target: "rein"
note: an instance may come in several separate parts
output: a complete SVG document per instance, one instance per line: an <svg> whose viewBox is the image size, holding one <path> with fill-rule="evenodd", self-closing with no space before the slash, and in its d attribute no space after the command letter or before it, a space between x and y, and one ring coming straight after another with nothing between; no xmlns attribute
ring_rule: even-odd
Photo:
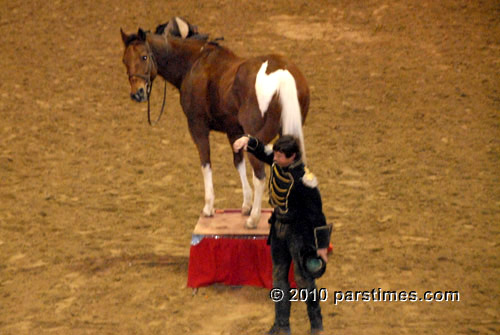
<svg viewBox="0 0 500 335"><path fill-rule="evenodd" d="M148 111L147 109L148 121L149 125L152 126L156 125L160 120L164 111L165 104L166 98L166 79L164 82L164 89L162 106L158 117L154 123L151 121L150 102L150 98L152 90L153 82L151 79L151 74L153 66L157 67L154 63L154 59L153 54L148 44L146 43L148 50L148 71L147 75L137 74L130 74L129 79L132 77L137 77L143 79L146 83L147 87L146 91L147 93Z"/></svg>
<svg viewBox="0 0 500 335"><path fill-rule="evenodd" d="M166 97L166 79L164 82L164 86L163 101L161 109L157 119L154 123L151 122L150 105L150 95L152 88L153 83L152 80L150 85L148 85L147 93L148 95L148 122L150 126L153 126L157 124L160 120L162 116L164 109Z"/></svg>

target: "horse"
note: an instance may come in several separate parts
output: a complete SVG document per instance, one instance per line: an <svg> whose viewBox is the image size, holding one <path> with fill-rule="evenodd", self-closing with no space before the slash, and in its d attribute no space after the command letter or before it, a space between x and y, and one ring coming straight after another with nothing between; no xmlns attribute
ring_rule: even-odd
<svg viewBox="0 0 500 335"><path fill-rule="evenodd" d="M209 131L217 131L225 133L231 147L234 141L245 134L250 134L266 145L280 134L290 134L298 138L301 146L302 156L305 161L305 151L303 131L302 127L308 112L310 100L310 92L306 79L297 66L284 56L273 54L245 58L238 56L230 50L216 42L205 39L181 38L168 34L155 34L139 28L137 33L127 34L120 28L124 49L122 60L126 68L131 88L130 97L137 102L145 102L149 97L148 88L158 75L177 88L180 94L180 103L187 120L189 131L198 151L204 182L204 205L201 215L213 217L215 195L213 185L210 152ZM247 156L253 169L254 194L252 203L252 189L247 179L245 159L242 151L236 153L231 150L233 154L233 163L239 174L243 191L242 215L249 215L245 222L245 227L249 229L256 228L260 219L266 174L264 165L252 155Z"/></svg>

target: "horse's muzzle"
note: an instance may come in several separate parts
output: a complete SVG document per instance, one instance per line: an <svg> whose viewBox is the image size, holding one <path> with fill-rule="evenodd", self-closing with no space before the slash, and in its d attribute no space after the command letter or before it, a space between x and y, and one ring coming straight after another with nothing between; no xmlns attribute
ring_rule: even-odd
<svg viewBox="0 0 500 335"><path fill-rule="evenodd" d="M137 102L143 102L147 101L147 94L144 88L139 88L136 93L131 93L130 95L132 100L133 100Z"/></svg>

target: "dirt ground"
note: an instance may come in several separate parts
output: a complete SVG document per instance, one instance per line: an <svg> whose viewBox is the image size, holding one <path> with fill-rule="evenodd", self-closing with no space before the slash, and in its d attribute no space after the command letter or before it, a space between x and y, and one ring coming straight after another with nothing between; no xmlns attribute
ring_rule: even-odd
<svg viewBox="0 0 500 335"><path fill-rule="evenodd" d="M166 114L159 125L150 128L146 121L146 105L130 101L126 71L121 62L123 49L119 27L130 33L140 27L152 29L175 15L183 16L214 38L224 36L223 44L242 56L275 52L290 56L305 73L312 90L310 114L304 127L309 166L319 179L327 220L334 224L333 250L325 276L317 284L329 291L330 299L322 304L326 334L499 334L500 301L499 257L500 245L500 5L498 1L434 0L298 1L125 1L2 0L0 23L0 334L262 334L273 322L273 305L265 288L213 286L201 288L196 295L186 285L191 234L203 205L203 183L197 155L174 87L168 86ZM242 201L239 180L225 136L215 133L211 138L217 208L239 207ZM459 291L460 302L333 302L333 291L377 290L416 291L421 298L425 291ZM293 304L292 321L293 334L308 334L309 329L304 304ZM153 109L159 109L162 85L159 80L153 93Z"/></svg>

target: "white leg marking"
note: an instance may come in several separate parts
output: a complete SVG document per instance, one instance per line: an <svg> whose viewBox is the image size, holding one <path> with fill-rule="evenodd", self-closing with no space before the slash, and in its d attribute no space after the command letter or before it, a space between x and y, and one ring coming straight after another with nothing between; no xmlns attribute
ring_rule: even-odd
<svg viewBox="0 0 500 335"><path fill-rule="evenodd" d="M245 159L244 158L240 164L238 164L237 169L239 173L243 191L243 195L242 214L245 215L249 215L252 208L252 190L247 178L246 171Z"/></svg>
<svg viewBox="0 0 500 335"><path fill-rule="evenodd" d="M215 196L214 192L212 176L212 172L210 164L206 164L208 165L202 166L202 171L204 180L205 194L205 205L203 209L203 216L213 216L215 212L214 207L214 202Z"/></svg>
<svg viewBox="0 0 500 335"><path fill-rule="evenodd" d="M261 180L257 178L254 173L253 177L254 191L254 198L252 210L250 216L246 222L246 228L251 229L256 228L260 220L261 214L262 202L263 194L265 189L266 179L265 177Z"/></svg>

